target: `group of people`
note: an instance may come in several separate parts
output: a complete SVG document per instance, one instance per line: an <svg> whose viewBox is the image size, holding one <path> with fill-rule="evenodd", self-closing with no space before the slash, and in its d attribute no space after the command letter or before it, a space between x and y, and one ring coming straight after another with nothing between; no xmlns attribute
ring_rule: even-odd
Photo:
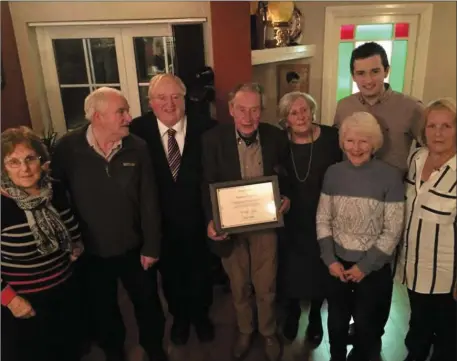
<svg viewBox="0 0 457 361"><path fill-rule="evenodd" d="M317 124L317 104L309 94L291 91L279 101L280 127L260 122L265 100L261 86L251 83L238 85L229 96L229 110L234 123L218 124L213 120L185 111L186 86L173 74L158 74L151 79L148 93L151 112L132 120L127 100L119 90L104 87L93 91L84 102L87 126L64 135L50 156L41 139L25 126L6 130L1 134L2 158L1 195L2 360L15 361L75 361L81 358L83 340L96 341L105 353L107 361L125 361L125 330L116 296L120 279L134 307L140 344L150 361L168 361L163 345L165 318L158 293L157 272L161 274L163 294L173 321L169 340L176 345L186 345L192 326L200 342L211 342L216 334L209 313L212 302L211 252L219 256L229 280L239 330L230 354L239 361L248 354L255 330L263 336L265 356L270 361L280 361L283 347L276 312L278 301L287 314L281 334L289 341L296 338L303 299L311 301L306 339L317 347L323 339L321 308L327 299L331 361L373 361L379 356L384 328L389 317L394 273L407 288L411 307L410 325L406 339L407 361L426 361L433 344L432 361L455 361L457 256L456 233L456 104L453 99L441 98L424 107L418 100L392 90L385 80L390 70L386 51L376 43L365 43L354 50L350 61L351 73L360 91L338 102L334 128ZM284 215L285 227L234 234L219 233L214 224L209 186L213 183L277 175L282 199L276 210ZM350 355L345 354L350 338L354 346Z"/></svg>

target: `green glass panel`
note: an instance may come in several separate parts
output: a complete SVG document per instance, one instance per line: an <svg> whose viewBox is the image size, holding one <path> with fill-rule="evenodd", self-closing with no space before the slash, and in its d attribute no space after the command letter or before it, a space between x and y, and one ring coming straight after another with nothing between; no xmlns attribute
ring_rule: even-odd
<svg viewBox="0 0 457 361"><path fill-rule="evenodd" d="M393 40L393 45L391 63L391 68L389 80L392 89L399 92L403 91L405 71L406 66L407 56L408 40Z"/></svg>
<svg viewBox="0 0 457 361"><path fill-rule="evenodd" d="M379 40L388 40L392 39L393 31L393 24L369 24L365 25L356 25L355 40L359 41L360 40L372 41Z"/></svg>
<svg viewBox="0 0 457 361"><path fill-rule="evenodd" d="M338 73L337 92L336 96L338 101L343 98L351 94L352 86L352 78L350 72L350 60L352 52L354 48L354 42L340 42L338 49Z"/></svg>

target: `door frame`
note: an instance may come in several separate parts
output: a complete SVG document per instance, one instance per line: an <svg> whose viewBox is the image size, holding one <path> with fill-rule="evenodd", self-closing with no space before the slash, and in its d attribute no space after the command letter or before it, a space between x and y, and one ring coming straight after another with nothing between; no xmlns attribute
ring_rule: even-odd
<svg viewBox="0 0 457 361"><path fill-rule="evenodd" d="M321 124L332 125L337 103L336 98L338 55L338 47L339 39L334 35L338 33L338 25L340 19L345 18L383 16L403 16L407 15L418 16L418 24L416 44L421 44L421 46L416 46L414 69L412 74L410 95L422 100L424 87L433 10L433 4L388 4L336 6L326 7L325 18L323 60L321 119Z"/></svg>

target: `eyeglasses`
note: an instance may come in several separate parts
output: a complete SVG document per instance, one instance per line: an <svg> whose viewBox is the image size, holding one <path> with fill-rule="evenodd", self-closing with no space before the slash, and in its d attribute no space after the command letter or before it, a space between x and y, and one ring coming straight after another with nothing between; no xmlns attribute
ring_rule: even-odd
<svg viewBox="0 0 457 361"><path fill-rule="evenodd" d="M5 162L6 165L11 168L15 169L20 167L23 163L28 166L30 165L34 165L40 162L41 158L40 156L30 155L28 156L22 160L16 158L12 158L6 161Z"/></svg>

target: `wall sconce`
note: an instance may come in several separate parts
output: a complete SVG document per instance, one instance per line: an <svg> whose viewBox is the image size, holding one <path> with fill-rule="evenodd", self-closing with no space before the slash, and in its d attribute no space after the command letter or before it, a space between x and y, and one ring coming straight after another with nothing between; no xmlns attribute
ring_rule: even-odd
<svg viewBox="0 0 457 361"><path fill-rule="evenodd" d="M290 41L289 26L289 21L292 15L294 9L294 5L293 1L287 1L283 2L277 1L268 2L268 17L271 21L275 32L276 47L283 47L288 46Z"/></svg>

